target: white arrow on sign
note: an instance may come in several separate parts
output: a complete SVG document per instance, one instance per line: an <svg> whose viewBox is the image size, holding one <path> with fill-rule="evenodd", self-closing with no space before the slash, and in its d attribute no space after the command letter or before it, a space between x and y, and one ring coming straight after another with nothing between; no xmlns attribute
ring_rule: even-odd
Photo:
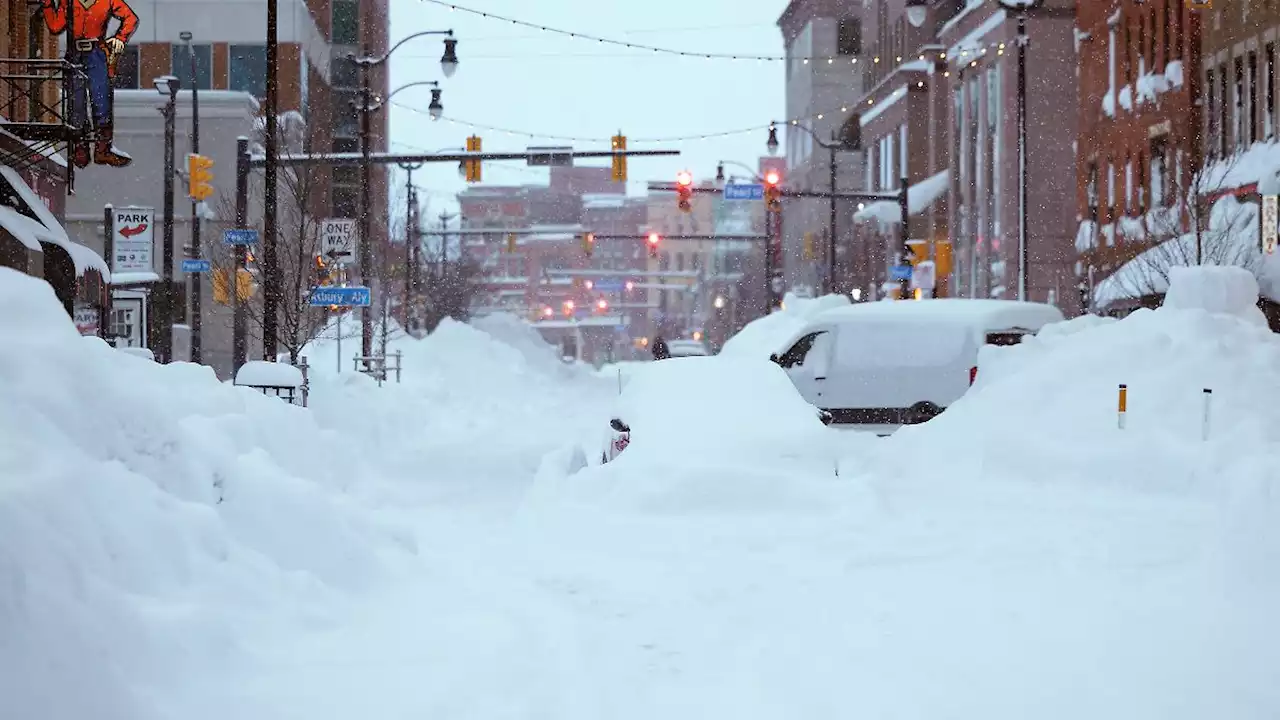
<svg viewBox="0 0 1280 720"><path fill-rule="evenodd" d="M321 251L323 255L340 264L347 264L354 256L357 232L355 219L345 218L331 218L323 220L321 227Z"/></svg>

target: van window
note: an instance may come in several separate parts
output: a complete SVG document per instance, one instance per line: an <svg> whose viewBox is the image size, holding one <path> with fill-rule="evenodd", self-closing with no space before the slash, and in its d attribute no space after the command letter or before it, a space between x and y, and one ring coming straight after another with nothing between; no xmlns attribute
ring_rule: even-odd
<svg viewBox="0 0 1280 720"><path fill-rule="evenodd" d="M1010 331L991 332L986 335L986 344L998 346L1010 346L1020 344L1025 336L1032 333L1021 330L1008 330Z"/></svg>
<svg viewBox="0 0 1280 720"><path fill-rule="evenodd" d="M913 367L920 368L949 366L971 349L970 330L968 326L952 323L855 323L842 328L837 339L837 352L838 362L854 367L870 368L877 367Z"/></svg>
<svg viewBox="0 0 1280 720"><path fill-rule="evenodd" d="M819 335L825 334L825 331L808 334L799 339L793 346L780 356L778 364L784 368L789 368L803 365L806 357L813 347L815 341Z"/></svg>

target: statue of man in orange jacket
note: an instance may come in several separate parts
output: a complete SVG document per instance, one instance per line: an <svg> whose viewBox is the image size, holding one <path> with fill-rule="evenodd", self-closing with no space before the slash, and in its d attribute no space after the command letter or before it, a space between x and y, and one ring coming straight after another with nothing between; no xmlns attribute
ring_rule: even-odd
<svg viewBox="0 0 1280 720"><path fill-rule="evenodd" d="M113 89L111 85L117 60L138 26L138 18L125 0L42 0L44 20L51 33L58 35L69 29L67 41L67 58L85 74L73 79L72 122L82 129L90 112L96 131L96 144L92 152L92 163L120 167L130 164L132 159L129 155L115 148L113 142ZM83 168L90 163L90 148L88 140L74 143L72 155L74 163ZM107 35L112 19L119 22L114 34ZM75 4L70 10L73 26L68 28L68 3ZM85 108L86 93L92 108Z"/></svg>

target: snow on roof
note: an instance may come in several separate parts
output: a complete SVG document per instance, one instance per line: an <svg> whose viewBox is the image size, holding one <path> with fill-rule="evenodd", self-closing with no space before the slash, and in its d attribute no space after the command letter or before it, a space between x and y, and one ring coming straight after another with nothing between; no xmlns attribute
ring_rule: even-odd
<svg viewBox="0 0 1280 720"><path fill-rule="evenodd" d="M82 276L87 270L94 270L100 273L105 280L109 281L110 273L106 262L95 251L71 240L57 219L11 167L0 166L0 173L17 195L16 201L24 205L24 209L37 216L38 220L12 207L0 206L0 224L29 250L42 251L42 241L65 249L71 257L77 276Z"/></svg>
<svg viewBox="0 0 1280 720"><path fill-rule="evenodd" d="M235 385L258 387L301 387L304 381L301 369L286 363L262 361L251 361L244 364L235 376Z"/></svg>
<svg viewBox="0 0 1280 720"><path fill-rule="evenodd" d="M815 318L815 322L828 321L866 320L899 322L906 321L956 321L982 325L987 328L1017 328L1035 329L1065 319L1058 308L1049 304L1006 300L954 298L916 301L894 301L859 303L826 311Z"/></svg>
<svg viewBox="0 0 1280 720"><path fill-rule="evenodd" d="M1280 259L1275 255L1263 256L1258 246L1258 204L1253 202L1241 202L1233 195L1217 199L1210 211L1209 228L1200 235L1202 265L1237 266L1253 272L1257 279L1261 294L1266 298L1280 301ZM1188 233L1168 240L1139 254L1098 284L1094 291L1094 301L1100 307L1145 296L1164 294L1168 290L1170 273L1175 268L1197 264L1196 233Z"/></svg>
<svg viewBox="0 0 1280 720"><path fill-rule="evenodd" d="M866 126L886 110L907 94L908 87L905 85L892 92L860 117L860 126Z"/></svg>
<svg viewBox="0 0 1280 720"><path fill-rule="evenodd" d="M945 170L910 186L907 193L908 211L911 215L918 215L928 208L947 191L950 175L949 170ZM901 221L901 212L897 202L882 200L867 205L864 209L854 212L854 219L875 219L885 223L897 223Z"/></svg>

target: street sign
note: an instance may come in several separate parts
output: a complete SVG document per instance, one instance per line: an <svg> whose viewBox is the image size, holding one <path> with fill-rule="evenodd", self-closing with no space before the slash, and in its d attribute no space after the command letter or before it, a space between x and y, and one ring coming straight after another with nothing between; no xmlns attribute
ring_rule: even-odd
<svg viewBox="0 0 1280 720"><path fill-rule="evenodd" d="M331 261L340 264L349 264L354 257L356 243L357 229L356 220L349 218L330 218L323 221L321 227L321 253Z"/></svg>
<svg viewBox="0 0 1280 720"><path fill-rule="evenodd" d="M936 269L935 264L931 261L924 261L913 267L912 282L912 288L924 291L933 291L936 287Z"/></svg>
<svg viewBox="0 0 1280 720"><path fill-rule="evenodd" d="M249 246L258 244L258 234L257 230L249 229L229 229L224 231L224 244L232 246Z"/></svg>
<svg viewBox="0 0 1280 720"><path fill-rule="evenodd" d="M211 268L211 264L209 260L203 259L183 259L181 267L183 273L200 273L209 272Z"/></svg>
<svg viewBox="0 0 1280 720"><path fill-rule="evenodd" d="M156 271L153 265L155 208L133 207L115 208L113 215L113 251L111 261L111 272L119 274Z"/></svg>
<svg viewBox="0 0 1280 720"><path fill-rule="evenodd" d="M724 186L723 197L725 201L742 201L763 200L764 194L764 187L760 184L727 184Z"/></svg>
<svg viewBox="0 0 1280 720"><path fill-rule="evenodd" d="M626 284L623 280L615 278L601 278L593 281L592 285L592 289L599 292L608 293L612 293L621 292Z"/></svg>
<svg viewBox="0 0 1280 720"><path fill-rule="evenodd" d="M1274 195L1265 195L1262 197L1261 232L1263 251L1267 254L1273 254L1276 250L1278 230L1278 205L1280 205L1280 196Z"/></svg>
<svg viewBox="0 0 1280 720"><path fill-rule="evenodd" d="M902 265L898 266L894 266L891 270L891 278L896 281L909 280L912 278L913 270L911 266L907 265Z"/></svg>
<svg viewBox="0 0 1280 720"><path fill-rule="evenodd" d="M532 166L572 166L574 153L572 146L529 146L527 150L527 165Z"/></svg>
<svg viewBox="0 0 1280 720"><path fill-rule="evenodd" d="M309 298L309 306L367 307L371 305L371 290L367 287L348 287L320 286L313 289Z"/></svg>

